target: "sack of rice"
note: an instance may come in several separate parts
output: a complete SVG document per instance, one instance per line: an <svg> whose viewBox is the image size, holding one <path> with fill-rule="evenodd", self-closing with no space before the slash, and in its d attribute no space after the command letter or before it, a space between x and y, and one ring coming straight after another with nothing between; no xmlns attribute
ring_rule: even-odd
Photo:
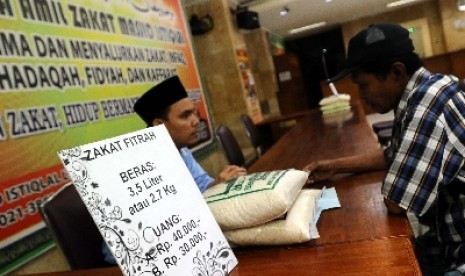
<svg viewBox="0 0 465 276"><path fill-rule="evenodd" d="M346 94L337 94L339 95L334 95L327 97L324 98L319 102L320 108L323 114L329 114L344 111L350 110L350 95Z"/></svg>
<svg viewBox="0 0 465 276"><path fill-rule="evenodd" d="M322 117L324 125L333 125L338 126L342 123L347 121L353 118L354 114L351 110L346 110L348 111L342 111L334 113L325 114L324 113Z"/></svg>
<svg viewBox="0 0 465 276"><path fill-rule="evenodd" d="M335 104L347 104L350 102L351 96L348 94L340 94L336 95L332 95L324 98L320 100L319 105L321 106L325 106Z"/></svg>
<svg viewBox="0 0 465 276"><path fill-rule="evenodd" d="M211 187L202 194L216 220L222 230L235 229L256 226L275 219L287 212L305 183L308 177L308 172L292 169L284 170L255 173L239 177Z"/></svg>
<svg viewBox="0 0 465 276"><path fill-rule="evenodd" d="M311 189L303 189L299 194L284 218L279 218L270 222L255 227L239 229L224 231L223 233L231 246L266 245L280 245L301 243L320 237L313 219L316 211L318 199L320 198L321 190Z"/></svg>

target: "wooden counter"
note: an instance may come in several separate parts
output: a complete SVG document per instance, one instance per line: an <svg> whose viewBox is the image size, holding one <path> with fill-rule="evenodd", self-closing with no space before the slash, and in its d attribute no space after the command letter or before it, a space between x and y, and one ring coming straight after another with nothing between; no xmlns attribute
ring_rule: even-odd
<svg viewBox="0 0 465 276"><path fill-rule="evenodd" d="M379 145L370 126L368 124L363 109L360 104L354 104L350 113L346 113L337 120L337 115L323 117L319 109L315 109L308 111L306 115L300 118L297 124L277 141L270 150L259 159L249 170L251 172L281 169L292 167L300 169L311 161L353 155L378 149Z"/></svg>
<svg viewBox="0 0 465 276"><path fill-rule="evenodd" d="M308 243L283 246L255 247L237 248L233 250L239 261L239 265L230 273L231 276L286 275L422 275L412 247L413 233L405 215L388 215L381 194L381 182L385 173L379 171L349 175L342 175L333 180L315 185L316 188L327 187L335 187L342 207L323 212L317 225L321 237ZM352 107L352 116L341 116L341 120L330 120L329 124L327 118L323 118L318 110L311 111L302 118L297 125L288 132L273 146L250 168L250 172L265 171L294 167L300 169L312 160L346 156L369 151L380 148L365 117L362 107L356 104ZM67 275L71 276L82 275L122 275L117 267L99 269L53 273L47 273L42 275Z"/></svg>
<svg viewBox="0 0 465 276"><path fill-rule="evenodd" d="M403 237L392 237L390 238L367 240L355 242L322 246L314 248L298 248L274 251L264 251L259 253L241 254L236 254L240 264L230 273L230 276L285 275L384 275L402 276L400 275L422 275L414 255L411 241L407 238Z"/></svg>
<svg viewBox="0 0 465 276"><path fill-rule="evenodd" d="M249 168L249 172L254 172L292 168L301 169L307 164L316 160L354 155L379 149L379 145L370 126L367 121L361 104L356 104L352 107L351 116L342 116L339 121L333 118L323 117L318 109L310 111L306 116L301 118L298 124L287 133L254 164ZM321 238L306 244L310 245L315 244L319 245L346 242L350 242L394 236L404 236L413 239L414 235L409 223L405 215L388 215L381 193L381 184L385 175L383 171L346 175L341 175L334 179L314 185L315 188L329 187L335 187L342 208L324 211L317 226Z"/></svg>
<svg viewBox="0 0 465 276"><path fill-rule="evenodd" d="M290 114L281 115L277 116L273 116L256 123L255 124L260 133L263 146L265 151L271 147L275 143L287 132L296 125L299 120L304 117L312 111L306 110Z"/></svg>
<svg viewBox="0 0 465 276"><path fill-rule="evenodd" d="M411 241L404 237L390 237L390 238L367 240L355 242L323 246L312 248L296 248L277 250L266 250L259 252L240 253L236 255L240 264L230 272L229 276L249 276L274 275L278 276L291 275L295 276L306 275L352 275L356 276L363 275L382 275L403 276L422 275L414 255ZM39 274L35 276L89 276L100 276L123 275L117 266L105 268Z"/></svg>

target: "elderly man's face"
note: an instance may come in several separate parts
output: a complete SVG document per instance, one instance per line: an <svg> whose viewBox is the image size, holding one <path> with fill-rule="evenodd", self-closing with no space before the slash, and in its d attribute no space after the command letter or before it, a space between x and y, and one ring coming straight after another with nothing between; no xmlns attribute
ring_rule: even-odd
<svg viewBox="0 0 465 276"><path fill-rule="evenodd" d="M168 113L167 120L161 120L166 127L171 137L178 148L189 146L194 144L198 141L199 137L198 129L199 119L197 115L195 106L190 98L184 98L171 105Z"/></svg>
<svg viewBox="0 0 465 276"><path fill-rule="evenodd" d="M405 66L397 63L391 67L393 67L391 71L387 74L385 79L382 79L371 73L359 73L352 76L352 80L358 85L361 98L376 111L382 114L388 112L397 106L402 96L404 90L408 82L409 78L405 71Z"/></svg>

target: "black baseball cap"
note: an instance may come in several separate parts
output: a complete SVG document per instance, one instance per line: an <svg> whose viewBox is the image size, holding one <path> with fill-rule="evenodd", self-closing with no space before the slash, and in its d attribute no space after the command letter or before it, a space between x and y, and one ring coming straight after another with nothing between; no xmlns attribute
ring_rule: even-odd
<svg viewBox="0 0 465 276"><path fill-rule="evenodd" d="M136 102L134 106L134 111L146 122L148 126L151 126L153 121L159 113L178 101L187 97L188 97L187 91L185 89L178 76L173 76L163 81L151 88L140 97Z"/></svg>
<svg viewBox="0 0 465 276"><path fill-rule="evenodd" d="M399 57L410 53L414 51L414 46L412 41L409 36L409 31L400 25L389 23L381 23L379 24L374 24L356 34L349 42L348 50L347 65L345 69L329 80L331 82L339 80L365 64L371 63L381 59L392 58Z"/></svg>

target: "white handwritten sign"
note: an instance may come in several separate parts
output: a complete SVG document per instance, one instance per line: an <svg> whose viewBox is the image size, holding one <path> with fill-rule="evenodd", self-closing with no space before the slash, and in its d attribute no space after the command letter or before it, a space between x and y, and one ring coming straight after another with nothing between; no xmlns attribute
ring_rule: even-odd
<svg viewBox="0 0 465 276"><path fill-rule="evenodd" d="M143 275L147 273L153 275L227 275L237 264L237 260L210 211L185 164L164 126L158 126L58 152L60 157L96 224L125 275Z"/></svg>

